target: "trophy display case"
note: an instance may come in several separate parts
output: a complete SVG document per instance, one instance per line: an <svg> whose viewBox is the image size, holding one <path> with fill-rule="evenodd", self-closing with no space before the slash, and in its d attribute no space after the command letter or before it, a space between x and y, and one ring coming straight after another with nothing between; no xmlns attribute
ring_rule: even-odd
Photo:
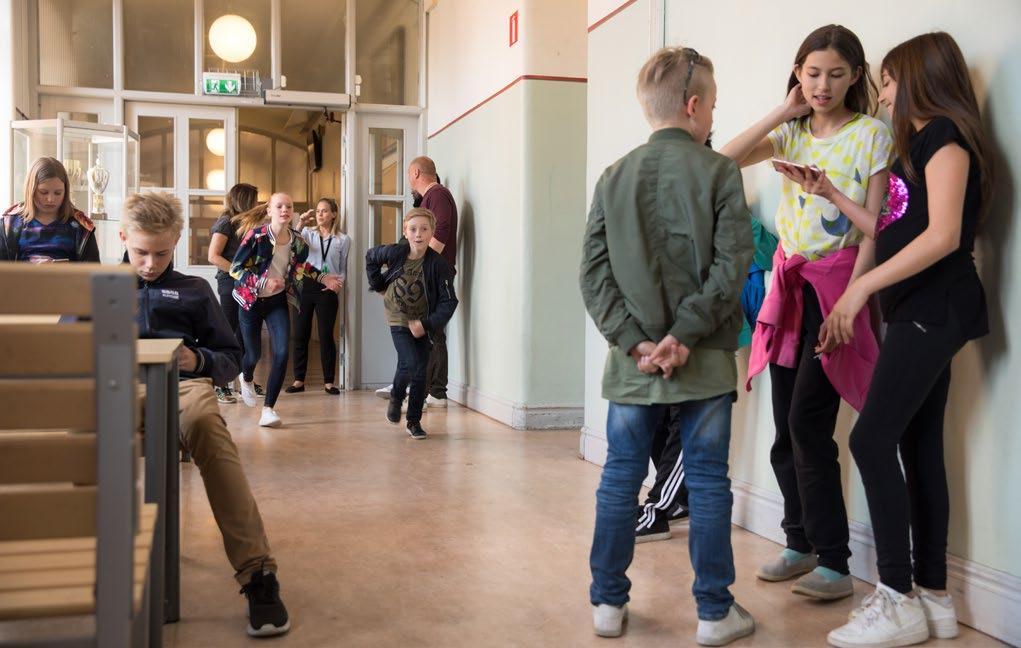
<svg viewBox="0 0 1021 648"><path fill-rule="evenodd" d="M16 202L22 202L26 176L33 163L40 157L49 156L61 161L67 171L72 204L94 221L101 258L106 264L119 262L122 248L117 232L122 205L127 196L139 190L139 136L125 126L107 125L56 118L57 119L15 121L11 122L13 146L12 195Z"/></svg>

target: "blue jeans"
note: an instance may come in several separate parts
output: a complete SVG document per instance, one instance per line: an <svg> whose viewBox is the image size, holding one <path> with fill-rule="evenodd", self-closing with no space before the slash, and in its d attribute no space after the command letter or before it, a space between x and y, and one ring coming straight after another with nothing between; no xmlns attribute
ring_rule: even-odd
<svg viewBox="0 0 1021 648"><path fill-rule="evenodd" d="M680 431L684 453L684 465L690 505L689 554L695 574L693 589L699 620L717 620L726 616L734 600L728 589L735 579L730 533L732 501L728 471L728 461L733 393L704 400L680 403ZM591 604L624 605L629 599L630 582L625 573L634 556L639 490L648 472L653 433L670 405L629 405L610 402L607 422L608 453L596 497L596 522L590 562L593 581L590 588Z"/></svg>
<svg viewBox="0 0 1021 648"><path fill-rule="evenodd" d="M409 391L409 400L406 421L410 423L420 423L426 394L427 367L429 362L431 346L428 334L420 338L415 338L408 327L390 326L393 341L398 357L398 362L391 392L391 400L403 402L405 391Z"/></svg>
<svg viewBox="0 0 1021 648"><path fill-rule="evenodd" d="M257 299L249 310L241 310L239 314L239 322L244 341L244 352L242 364L243 379L248 382L253 381L254 371L261 354L262 346L261 337L262 325L264 320L269 331L272 356L272 363L266 388L265 406L273 408L281 389L288 362L288 355L290 340L290 322L286 293L279 293L269 297Z"/></svg>

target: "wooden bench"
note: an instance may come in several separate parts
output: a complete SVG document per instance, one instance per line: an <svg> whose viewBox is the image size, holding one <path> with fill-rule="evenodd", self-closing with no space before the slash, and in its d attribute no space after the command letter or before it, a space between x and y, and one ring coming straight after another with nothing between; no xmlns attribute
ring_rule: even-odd
<svg viewBox="0 0 1021 648"><path fill-rule="evenodd" d="M131 269L90 264L48 264L0 263L0 621L91 614L96 615L95 635L72 643L107 648L147 645L149 641L148 575L158 505L143 503L139 484L140 448L136 355L136 281ZM91 321L60 324L27 316L54 315L87 316Z"/></svg>

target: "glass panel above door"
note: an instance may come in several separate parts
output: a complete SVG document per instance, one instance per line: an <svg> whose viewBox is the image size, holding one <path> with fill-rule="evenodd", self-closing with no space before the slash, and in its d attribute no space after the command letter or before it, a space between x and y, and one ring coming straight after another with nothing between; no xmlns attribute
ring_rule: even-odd
<svg viewBox="0 0 1021 648"><path fill-rule="evenodd" d="M419 105L419 67L420 63L419 12L421 3L417 0L356 0L356 72L362 79L360 102L365 103L408 105Z"/></svg>
<svg viewBox="0 0 1021 648"><path fill-rule="evenodd" d="M345 93L346 3L335 0L287 0L281 19L281 56L282 74L287 78L286 90Z"/></svg>
<svg viewBox="0 0 1021 648"><path fill-rule="evenodd" d="M131 27L124 30L124 84L126 89L135 90L185 93L193 94L195 81L194 74L194 0L123 0L124 24Z"/></svg>
<svg viewBox="0 0 1021 648"><path fill-rule="evenodd" d="M270 87L271 59L271 13L269 0L204 0L204 10L203 31L205 43L203 72L236 72L242 75L241 95L246 96L261 96L262 87ZM315 16L305 16L305 20L315 20Z"/></svg>
<svg viewBox="0 0 1021 648"><path fill-rule="evenodd" d="M39 84L53 86L74 87L113 88L113 0L38 0Z"/></svg>

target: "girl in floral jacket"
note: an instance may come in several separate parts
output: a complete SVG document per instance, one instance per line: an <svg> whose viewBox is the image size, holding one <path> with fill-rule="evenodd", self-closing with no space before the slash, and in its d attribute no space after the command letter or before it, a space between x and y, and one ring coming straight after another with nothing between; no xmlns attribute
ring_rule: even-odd
<svg viewBox="0 0 1021 648"><path fill-rule="evenodd" d="M241 396L246 405L256 406L256 394L253 382L254 373L261 351L261 333L263 322L269 327L272 361L260 426L277 427L283 423L273 408L282 386L287 364L290 333L288 302L299 308L298 296L301 281L308 279L320 282L332 290L339 290L339 278L321 273L306 262L308 251L307 244L290 225L293 214L293 201L288 194L278 193L273 195L265 207L258 207L238 217L244 231L246 223L260 223L264 209L271 222L250 229L244 236L231 266L230 274L235 280L234 298L242 308L239 319L245 350L242 365Z"/></svg>

